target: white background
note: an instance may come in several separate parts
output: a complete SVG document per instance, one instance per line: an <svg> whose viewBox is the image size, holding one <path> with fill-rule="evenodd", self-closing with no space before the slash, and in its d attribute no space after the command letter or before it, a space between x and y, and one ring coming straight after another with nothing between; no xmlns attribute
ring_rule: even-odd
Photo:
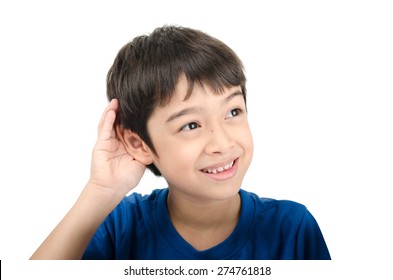
<svg viewBox="0 0 393 280"><path fill-rule="evenodd" d="M97 123L106 104L105 87L106 74L118 50L133 37L150 32L156 27L166 24L175 24L200 29L222 40L235 50L245 64L248 81L248 108L255 146L254 160L244 181L243 188L265 197L294 200L305 204L316 218L323 232L333 259L339 262L360 261L388 261L392 251L392 204L389 195L393 185L393 10L388 1L111 1L2 1L0 5L0 92L1 96L0 119L1 128L0 147L1 226L0 259L20 261L28 258L71 207L88 179L91 151L95 141ZM146 193L165 186L165 182L147 172L136 192Z"/></svg>

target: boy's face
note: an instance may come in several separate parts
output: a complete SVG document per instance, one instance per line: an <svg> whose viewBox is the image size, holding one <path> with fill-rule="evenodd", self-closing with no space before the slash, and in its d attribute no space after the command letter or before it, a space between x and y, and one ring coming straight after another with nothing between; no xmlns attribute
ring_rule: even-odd
<svg viewBox="0 0 393 280"><path fill-rule="evenodd" d="M253 151L253 142L247 118L246 107L240 87L226 88L222 94L217 94L208 86L201 87L195 83L193 93L189 99L183 100L187 93L188 85L184 77L179 80L176 92L168 106L156 108L148 121L147 128L157 154L151 153L154 163L168 182L171 192L180 194L194 200L224 200L232 197L238 193L244 176L251 162Z"/></svg>

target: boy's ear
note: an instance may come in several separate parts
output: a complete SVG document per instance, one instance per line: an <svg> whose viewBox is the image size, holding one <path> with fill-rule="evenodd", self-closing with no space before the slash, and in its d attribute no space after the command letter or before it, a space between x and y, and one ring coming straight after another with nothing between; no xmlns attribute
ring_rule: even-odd
<svg viewBox="0 0 393 280"><path fill-rule="evenodd" d="M124 145L127 152L132 155L134 159L147 166L153 162L153 158L151 155L151 151L138 134L134 133L128 129L124 129L121 125L116 125L116 134L119 139Z"/></svg>

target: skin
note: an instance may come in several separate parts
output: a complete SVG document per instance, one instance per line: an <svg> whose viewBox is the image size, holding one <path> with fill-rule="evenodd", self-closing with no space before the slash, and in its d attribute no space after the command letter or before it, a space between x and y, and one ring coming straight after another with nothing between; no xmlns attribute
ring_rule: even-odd
<svg viewBox="0 0 393 280"><path fill-rule="evenodd" d="M253 150L252 136L249 128L244 100L239 87L225 88L222 94L217 94L208 86L195 86L191 98L184 100L187 90L187 81L182 76L178 83L175 94L170 103L164 107L157 107L148 121L148 131L156 151L156 154L143 142L137 134L114 125L118 103L115 99L110 102L102 115L98 128L98 137L92 155L91 172L89 180L75 204L33 255L30 259L80 259L98 227L126 194L137 186L148 164L154 162L168 183L169 191L167 205L172 222L179 234L197 250L207 249L225 240L234 229L238 220L241 204L238 192L252 158ZM217 174L208 174L207 170L222 170L225 165L228 170Z"/></svg>

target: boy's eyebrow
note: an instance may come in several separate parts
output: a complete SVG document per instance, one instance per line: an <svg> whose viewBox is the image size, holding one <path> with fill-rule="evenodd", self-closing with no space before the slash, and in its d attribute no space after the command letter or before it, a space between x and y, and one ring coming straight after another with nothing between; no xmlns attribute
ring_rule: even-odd
<svg viewBox="0 0 393 280"><path fill-rule="evenodd" d="M200 111L202 109L199 107L190 107L182 110L171 115L166 121L167 124L175 119L188 114L192 114ZM222 105L224 105L226 104L235 97L241 95L239 96L243 96L243 93L240 91L235 91L229 95L222 101Z"/></svg>
<svg viewBox="0 0 393 280"><path fill-rule="evenodd" d="M182 110L171 115L166 121L167 124L175 119L185 115L195 113L199 111L198 107L189 107L191 108L186 108Z"/></svg>
<svg viewBox="0 0 393 280"><path fill-rule="evenodd" d="M225 104L229 102L235 97L241 95L239 96L243 96L243 93L240 91L236 91L232 93L224 99L222 103Z"/></svg>

